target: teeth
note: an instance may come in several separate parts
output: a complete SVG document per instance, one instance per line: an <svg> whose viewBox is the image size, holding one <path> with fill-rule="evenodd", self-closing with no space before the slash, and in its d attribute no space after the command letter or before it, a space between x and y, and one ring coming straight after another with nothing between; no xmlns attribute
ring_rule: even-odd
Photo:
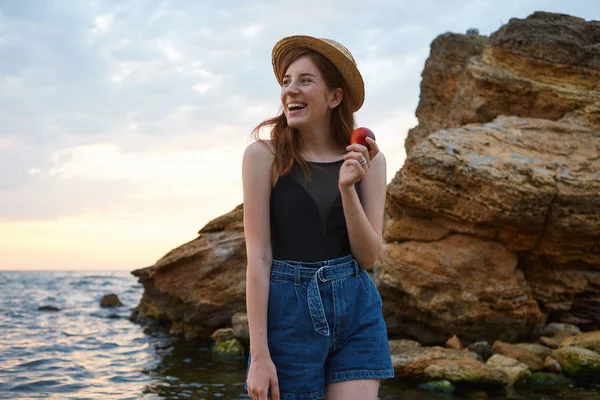
<svg viewBox="0 0 600 400"><path fill-rule="evenodd" d="M304 107L307 105L303 103L290 103L287 105L288 109L295 108L295 107L298 108Z"/></svg>

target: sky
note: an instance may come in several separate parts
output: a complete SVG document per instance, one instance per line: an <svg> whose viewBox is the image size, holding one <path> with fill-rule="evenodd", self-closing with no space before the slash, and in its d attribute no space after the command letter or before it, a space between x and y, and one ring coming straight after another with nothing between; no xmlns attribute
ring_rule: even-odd
<svg viewBox="0 0 600 400"><path fill-rule="evenodd" d="M335 39L351 50L366 83L366 101L356 116L357 125L371 127L388 162L387 179L388 183L405 161L404 141L407 131L418 123L415 116L423 67L432 41L444 32L464 33L473 27L488 36L512 18L524 18L537 10L563 13L591 20L600 20L600 0L525 0L385 0L224 1L190 0L0 0L0 270L131 270L150 266L172 249L196 238L198 230L211 220L230 211L242 202L241 159L255 125L279 112L279 87L271 71L271 47L282 37L298 34Z"/></svg>

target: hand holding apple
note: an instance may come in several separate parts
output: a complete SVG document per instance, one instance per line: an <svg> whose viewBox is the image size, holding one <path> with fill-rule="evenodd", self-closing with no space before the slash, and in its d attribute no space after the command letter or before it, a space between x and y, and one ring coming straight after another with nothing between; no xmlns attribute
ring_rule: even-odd
<svg viewBox="0 0 600 400"><path fill-rule="evenodd" d="M362 127L355 129L351 134L350 145L345 148L348 152L344 158L346 160L342 166L340 171L339 184L340 187L350 186L359 181L365 176L370 167L371 160L379 153L379 149L375 141L375 136L371 130L367 128ZM364 163L360 162L364 157Z"/></svg>

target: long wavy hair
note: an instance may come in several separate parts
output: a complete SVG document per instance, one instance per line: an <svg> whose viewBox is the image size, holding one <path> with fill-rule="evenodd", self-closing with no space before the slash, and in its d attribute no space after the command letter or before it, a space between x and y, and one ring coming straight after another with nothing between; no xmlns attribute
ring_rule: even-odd
<svg viewBox="0 0 600 400"><path fill-rule="evenodd" d="M341 146L345 147L350 144L350 135L355 126L355 121L347 86L339 70L325 57L319 53L306 48L295 48L289 52L282 64L282 70L277 72L282 76L292 63L300 57L307 56L312 60L323 77L329 89L343 88L342 102L332 110L331 125L331 130L334 140ZM280 176L284 175L292 169L294 163L298 163L304 172L304 176L307 183L312 177L306 160L301 156L300 151L303 145L298 129L290 127L287 122L282 106L277 116L263 121L251 132L252 138L260 142L264 142L259 136L259 131L265 127L271 127L270 137L274 150L274 156L272 171L272 187L276 183Z"/></svg>

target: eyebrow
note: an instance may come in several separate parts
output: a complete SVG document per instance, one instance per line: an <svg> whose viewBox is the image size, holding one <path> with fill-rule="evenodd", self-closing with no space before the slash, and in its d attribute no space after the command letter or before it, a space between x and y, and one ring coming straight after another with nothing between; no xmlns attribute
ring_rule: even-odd
<svg viewBox="0 0 600 400"><path fill-rule="evenodd" d="M308 76L316 78L317 77L313 74L309 73L302 73L301 72L300 77ZM291 75L287 74L283 76L285 77L283 78L290 77L290 76Z"/></svg>

